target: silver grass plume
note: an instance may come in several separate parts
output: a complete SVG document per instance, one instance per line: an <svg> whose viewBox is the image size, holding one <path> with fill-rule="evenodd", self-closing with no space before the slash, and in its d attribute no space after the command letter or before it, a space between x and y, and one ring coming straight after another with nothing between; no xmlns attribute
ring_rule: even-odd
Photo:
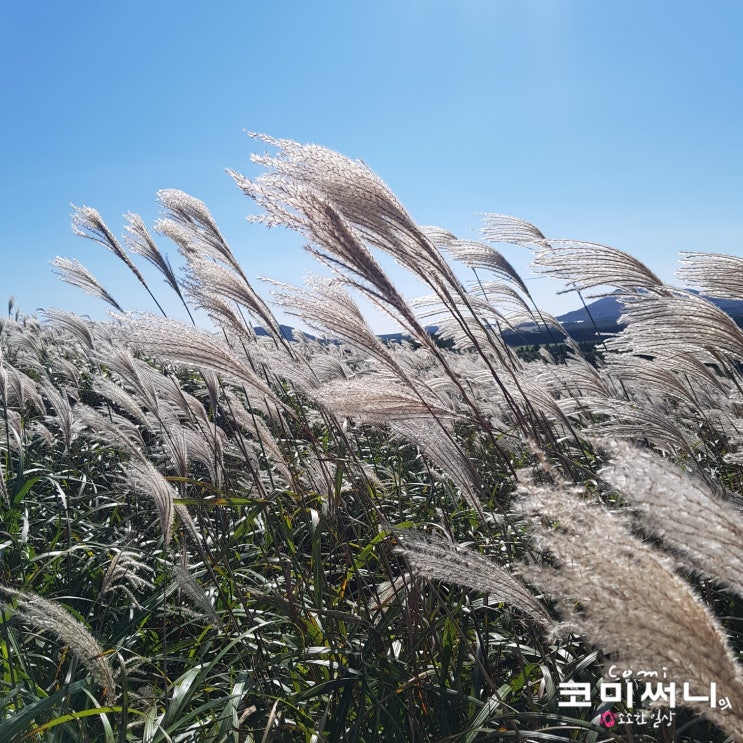
<svg viewBox="0 0 743 743"><path fill-rule="evenodd" d="M201 549L202 539L195 522L186 505L179 503L174 503L174 512L183 526L186 532L198 549Z"/></svg>
<svg viewBox="0 0 743 743"><path fill-rule="evenodd" d="M176 468L177 474L182 477L187 477L189 470L189 461L193 459L203 465L207 470L212 483L221 487L223 480L223 454L226 437L224 431L216 426L212 426L208 435L196 431L186 426L166 424L166 430L163 440L163 444L168 452Z"/></svg>
<svg viewBox="0 0 743 743"><path fill-rule="evenodd" d="M262 135L252 135L279 149L278 156L252 156L253 161L267 168L254 182L233 173L240 188L266 210L266 215L257 219L268 224L282 224L297 228L297 200L309 191L328 204L364 243L388 253L438 294L467 334L471 325L480 326L478 315L469 308L464 314L454 298L462 299L467 304L466 291L440 252L415 223L386 185L361 161L353 161L328 149L312 145L304 145L288 140L278 140ZM403 322L417 339L437 355L438 351L410 312L393 303L388 292L380 286L378 306L386 308L386 301L398 309L397 319ZM341 251L333 254L332 259L358 276L363 256L353 265ZM363 282L350 284L364 290ZM472 336L473 345L479 350L478 340ZM328 250L328 243L322 246Z"/></svg>
<svg viewBox="0 0 743 743"><path fill-rule="evenodd" d="M35 594L0 586L1 593L15 600L14 614L25 623L38 629L50 632L70 648L103 691L106 698L110 703L116 697L116 687L114 678L103 649L86 627L79 620L60 604L43 598ZM7 602L3 602L3 608L7 609L11 608Z"/></svg>
<svg viewBox="0 0 743 743"><path fill-rule="evenodd" d="M277 402L272 390L220 340L206 332L169 319L159 318L149 315L124 318L127 338L136 347L146 354L160 359L182 364L199 367L221 374L255 389L265 396Z"/></svg>
<svg viewBox="0 0 743 743"><path fill-rule="evenodd" d="M102 345L97 350L96 357L99 362L107 367L115 377L133 392L135 398L127 391L128 396L134 400L133 405L140 408L138 412L131 406L126 397L117 394L114 388L116 385L114 381L110 383L96 382L96 386L100 386L102 394L131 414L135 419L141 421L144 426L149 426L149 422L141 407L145 408L155 415L159 413L160 406L155 381L156 372L147 364L143 361L134 357L130 350L124 347L120 337L117 345L111 344Z"/></svg>
<svg viewBox="0 0 743 743"><path fill-rule="evenodd" d="M525 295L529 296L528 289L516 271L510 263L501 253L485 243L477 241L459 239L452 233L439 227L429 226L422 226L421 230L436 246L442 248L454 258L473 269L483 269L489 271L502 278L508 283L517 286Z"/></svg>
<svg viewBox="0 0 743 743"><path fill-rule="evenodd" d="M539 229L532 224L522 219L502 214L492 213L485 213L483 217L483 225L480 232L487 241L498 243L513 244L528 247L543 247L549 245L548 241Z"/></svg>
<svg viewBox="0 0 743 743"><path fill-rule="evenodd" d="M299 318L310 327L363 350L403 381L407 381L407 375L368 325L356 303L342 288L338 280L311 275L305 280L311 291L282 284L275 284L278 290L275 294L275 301L291 315Z"/></svg>
<svg viewBox="0 0 743 743"><path fill-rule="evenodd" d="M127 222L125 229L127 233L124 238L126 243L134 254L142 256L155 267L163 276L166 284L171 287L178 297L192 323L195 324L191 311L183 295L181 287L170 262L169 258L160 251L139 215L132 213L128 213L123 216ZM164 317L166 313L147 285L145 287Z"/></svg>
<svg viewBox="0 0 743 743"><path fill-rule="evenodd" d="M47 320L51 322L55 328L60 329L78 341L84 349L93 349L93 339L90 327L90 322L76 314L55 308L47 308L43 313Z"/></svg>
<svg viewBox="0 0 743 743"><path fill-rule="evenodd" d="M480 293L487 302L494 306L503 306L502 312L513 325L537 322L537 318L533 309L530 308L527 302L516 289L509 284L491 279L483 280L478 277L477 281L468 281L465 285L469 294ZM510 316L515 312L520 313L515 323Z"/></svg>
<svg viewBox="0 0 743 743"><path fill-rule="evenodd" d="M705 689L714 681L717 685L719 698L728 697L733 707L725 711L697 702L686 703L738 740L743 738L743 675L727 643L724 630L687 583L676 574L671 560L632 534L619 514L588 503L567 487L556 489L534 487L522 490L524 511L531 516L536 547L556 561L556 566L528 565L523 568L523 577L554 600L566 621L566 628L587 638L589 642L611 653L627 668L664 671L666 679L679 685L688 682L693 690Z"/></svg>
<svg viewBox="0 0 743 743"><path fill-rule="evenodd" d="M285 182L280 190L254 183L233 171L229 171L240 188L259 203L266 212L259 220L270 225L280 224L298 231L310 242L304 247L315 257L328 266L348 285L359 290L384 311L394 315L414 337L421 338L425 334L407 304L365 244L362 236L325 195L305 184Z"/></svg>
<svg viewBox="0 0 743 743"><path fill-rule="evenodd" d="M592 423L588 429L588 434L604 438L611 437L642 441L647 440L659 449L671 453L682 451L693 457L701 442L695 432L682 426L682 422L674 419L663 411L650 406L646 402L641 405L634 401L601 397L585 397L576 402L576 408L586 409L596 416L606 416L606 421Z"/></svg>
<svg viewBox="0 0 743 743"><path fill-rule="evenodd" d="M628 325L623 334L607 343L610 349L615 348L622 350L631 349L633 353L649 355L655 357L669 354L690 353L703 353L706 362L717 358L721 352L738 359L743 359L743 332L728 315L716 306L702 297L685 291L670 290L662 295L652 292L620 299L624 308L619 321Z"/></svg>
<svg viewBox="0 0 743 743"><path fill-rule="evenodd" d="M471 549L431 535L401 530L394 530L394 535L399 545L398 552L403 555L414 573L430 580L438 580L462 586L468 589L490 594L492 599L516 608L545 627L549 626L552 622L545 608L536 600L531 592L511 573L484 556Z"/></svg>
<svg viewBox="0 0 743 743"><path fill-rule="evenodd" d="M133 213L128 213L124 215L127 222L125 241L133 253L141 256L157 268L163 276L166 282L183 301L181 289L174 271L167 257L162 254L151 236L140 215Z"/></svg>
<svg viewBox="0 0 743 743"><path fill-rule="evenodd" d="M438 427L426 422L411 419L390 421L389 428L398 435L419 447L424 456L442 472L445 478L449 478L458 488L462 497L469 506L482 516L483 512L480 500L481 482L473 463L448 433L444 423L440 420Z"/></svg>
<svg viewBox="0 0 743 743"><path fill-rule="evenodd" d="M675 274L687 285L696 288L706 295L726 299L738 300L743 299L743 257L721 254L690 252L682 252L681 267Z"/></svg>
<svg viewBox="0 0 743 743"><path fill-rule="evenodd" d="M124 466L124 478L129 487L136 493L144 495L151 499L156 508L165 547L169 545L172 533L174 514L174 500L176 496L175 489L155 467L151 462L145 460L127 462Z"/></svg>
<svg viewBox="0 0 743 743"><path fill-rule="evenodd" d="M141 591L146 588L154 591L154 584L139 573L151 575L155 571L152 567L141 561L141 555L133 551L114 547L110 549L112 553L101 586L101 594L104 595L118 591L123 592L135 607L141 608L141 604L135 596L135 591Z"/></svg>
<svg viewBox="0 0 743 743"><path fill-rule="evenodd" d="M627 358L625 354L611 357L609 368L612 377L621 381L625 389L629 389L635 398L639 396L655 390L666 396L683 402L693 410L700 408L700 399L709 398L709 392L722 389L719 378L707 385L692 385L684 374L679 374L676 369L669 368L668 364L658 363L656 359L650 360L640 357Z"/></svg>
<svg viewBox="0 0 743 743"><path fill-rule="evenodd" d="M73 410L73 416L82 433L88 438L99 442L105 445L115 443L136 459L143 457L146 446L138 427L128 419L123 416L111 412L104 414L83 403L78 403Z"/></svg>
<svg viewBox="0 0 743 743"><path fill-rule="evenodd" d="M251 135L278 149L278 156L252 156L253 161L266 168L254 182L232 172L241 189L265 209L265 215L257 219L269 225L280 224L296 228L303 221L297 218L298 205L308 191L317 197L318 203L325 202L342 218L335 226L349 226L361 242L388 253L400 264L433 289L441 297L466 333L470 325L481 326L477 314L469 310L463 314L454 297L467 301L466 291L440 252L414 222L386 185L362 161L353 161L331 150L313 145L304 145L288 140L278 140L262 135ZM331 261L358 277L360 261L353 264L342 251L331 253L328 242L322 245ZM443 356L425 333L420 333L418 321L412 318L409 325L415 337L443 361ZM363 290L371 284L349 278L348 283ZM479 416L479 412L473 405L473 412L482 426L487 429L487 423ZM480 351L478 340L472 337L473 345ZM385 298L377 306L387 307ZM405 315L396 318L405 321Z"/></svg>
<svg viewBox="0 0 743 743"><path fill-rule="evenodd" d="M45 410L44 403L39 391L38 383L24 372L12 366L0 357L0 390L5 405L13 405L20 409L30 404L39 412L43 414Z"/></svg>
<svg viewBox="0 0 743 743"><path fill-rule="evenodd" d="M663 286L663 282L639 260L621 250L595 243L561 240L550 240L548 244L540 247L535 252L533 264L539 272L568 282L571 288L582 290L603 286L611 286L630 291L639 289L652 290L660 290Z"/></svg>
<svg viewBox="0 0 743 743"><path fill-rule="evenodd" d="M72 221L73 232L77 235L94 241L101 245L119 258L130 270L145 289L164 316L166 313L150 289L144 277L95 209L86 206L78 207L72 206L75 210Z"/></svg>
<svg viewBox="0 0 743 743"><path fill-rule="evenodd" d="M327 383L313 393L314 398L337 416L355 418L364 422L382 425L392 421L404 421L420 419L434 426L434 419L459 418L455 411L445 406L429 392L425 395L426 387L420 382L415 383L415 392L388 379L373 376L358 376L349 380L343 380Z"/></svg>
<svg viewBox="0 0 743 743"><path fill-rule="evenodd" d="M244 278L242 270L204 202L182 191L175 189L163 189L157 193L160 204L166 211L167 216L155 223L155 230L176 242L186 258L194 254L224 262Z"/></svg>
<svg viewBox="0 0 743 743"><path fill-rule="evenodd" d="M120 312L124 312L122 308L90 271L83 266L79 261L67 259L62 257L56 257L51 264L57 269L55 272L63 281L81 289L87 293L108 303Z"/></svg>
<svg viewBox="0 0 743 743"><path fill-rule="evenodd" d="M219 618L211 602L201 586L191 574L187 566L172 564L170 569L175 579L177 585L184 595L188 597L195 609L214 626L219 626Z"/></svg>
<svg viewBox="0 0 743 743"><path fill-rule="evenodd" d="M251 159L267 169L253 183L233 173L244 192L269 211L269 225L272 218L270 212L271 204L282 204L285 194L292 194L299 188L308 188L328 203L370 244L390 254L413 273L437 284L457 284L456 278L440 254L420 230L385 183L360 160L351 160L336 152L316 145L303 145L294 141L253 134L255 138L277 148L279 152L276 157L252 155Z"/></svg>
<svg viewBox="0 0 743 743"><path fill-rule="evenodd" d="M40 389L43 395L54 409L55 415L49 415L44 418L47 423L53 423L61 433L64 442L67 449L71 446L81 429L73 414L73 409L66 391L59 392L50 381L42 382Z"/></svg>
<svg viewBox="0 0 743 743"><path fill-rule="evenodd" d="M121 385L117 384L110 378L97 373L92 379L92 388L99 395L126 413L138 423L144 427L148 427L148 420L141 406Z"/></svg>
<svg viewBox="0 0 743 743"><path fill-rule="evenodd" d="M237 273L232 269L196 254L187 257L191 277L187 284L187 290L190 296L194 298L199 306L207 310L213 309L221 301L230 300L244 307L261 322L265 329L278 339L284 339L279 323L268 306L255 291L243 274Z"/></svg>
<svg viewBox="0 0 743 743"><path fill-rule="evenodd" d="M199 305L207 314L212 322L227 336L233 336L238 339L243 339L253 343L257 337L253 328L239 314L233 302L226 301L211 291L207 294L202 294L199 300Z"/></svg>
<svg viewBox="0 0 743 743"><path fill-rule="evenodd" d="M643 530L660 538L675 551L695 570L710 578L720 581L743 597L743 529L740 511L711 491L709 487L691 474L650 452L619 442L610 443L611 462L599 472L600 476L623 493L623 499L642 514L640 525Z"/></svg>
<svg viewBox="0 0 743 743"><path fill-rule="evenodd" d="M268 458L270 465L275 466L286 482L291 482L292 474L283 453L269 427L262 417L252 412L248 411L239 398L230 392L226 391L227 408L235 424L250 433L255 448Z"/></svg>
<svg viewBox="0 0 743 743"><path fill-rule="evenodd" d="M75 234L98 243L122 260L142 284L146 287L146 283L143 277L124 249L104 222L99 212L93 208L87 206L77 207L72 204L74 211L72 218L72 229Z"/></svg>

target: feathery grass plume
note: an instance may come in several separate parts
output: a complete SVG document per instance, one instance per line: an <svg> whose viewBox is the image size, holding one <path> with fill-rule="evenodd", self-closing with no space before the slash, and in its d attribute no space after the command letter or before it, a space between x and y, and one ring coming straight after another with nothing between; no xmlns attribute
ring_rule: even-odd
<svg viewBox="0 0 743 743"><path fill-rule="evenodd" d="M332 381L349 379L353 374L351 368L345 363L342 357L333 353L333 350L337 348L335 345L328 345L327 352L321 353L313 353L312 358L312 369L319 382L323 383Z"/></svg>
<svg viewBox="0 0 743 743"><path fill-rule="evenodd" d="M526 247L547 247L549 243L541 231L532 224L522 219L503 214L487 213L483 215L483 225L481 229L481 233L485 239L491 242L520 245Z"/></svg>
<svg viewBox="0 0 743 743"><path fill-rule="evenodd" d="M175 489L155 467L152 463L146 460L130 461L123 465L123 471L125 482L135 492L149 497L155 505L165 546L167 548L171 539L174 516L174 500L176 496Z"/></svg>
<svg viewBox="0 0 743 743"><path fill-rule="evenodd" d="M202 539L195 522L187 506L180 503L174 503L174 512L183 526L186 532L191 539L193 544L201 551Z"/></svg>
<svg viewBox="0 0 743 743"><path fill-rule="evenodd" d="M76 314L55 308L47 308L43 313L47 320L52 323L54 327L60 329L78 341L84 349L93 349L93 339L90 327L90 322Z"/></svg>
<svg viewBox="0 0 743 743"><path fill-rule="evenodd" d="M740 511L713 493L708 486L686 471L646 450L639 449L622 442L607 442L612 461L599 472L600 476L622 492L624 500L642 513L643 517L639 524L643 530L661 538L665 543L679 553L691 567L706 576L721 582L743 597L743 530Z"/></svg>
<svg viewBox="0 0 743 743"><path fill-rule="evenodd" d="M368 423L384 424L392 421L420 419L429 421L429 425L434 425L434 419L446 419L460 417L455 411L443 405L441 401L435 398L422 382L415 382L415 393L408 387L403 387L392 380L376 375L372 376L361 375L352 379L327 383L313 393L314 398L337 416L356 418Z"/></svg>
<svg viewBox="0 0 743 743"><path fill-rule="evenodd" d="M534 311L518 291L508 284L501 281L491 280L483 280L479 278L475 281L469 281L465 283L466 288L469 295L474 295L478 293L493 307L498 307L510 325L516 325L524 323L536 323L538 319ZM512 316L517 312L517 318L514 323Z"/></svg>
<svg viewBox="0 0 743 743"><path fill-rule="evenodd" d="M2 602L4 609L11 609L20 620L38 629L50 632L69 647L84 666L94 680L102 689L107 700L111 702L115 699L116 693L115 680L102 647L80 620L59 604L32 593L19 591L8 587L0 587L0 592L15 600L15 606L11 607L7 602Z"/></svg>
<svg viewBox="0 0 743 743"><path fill-rule="evenodd" d="M444 303L436 294L417 298L410 303L417 308L428 307L428 309L418 312L419 317L433 320L438 328L437 333L442 340L451 342L460 350L477 350L481 356L491 359L499 368L509 368L520 365L504 341L501 330L509 325L508 321L501 311L477 294L470 294L463 289L461 298ZM461 323L461 319L467 311L477 314L479 322L470 324ZM457 308L457 317L451 314L452 306Z"/></svg>
<svg viewBox="0 0 743 743"><path fill-rule="evenodd" d="M116 394L114 387L118 386L114 382L110 384L100 381L97 386L101 387L104 395L146 426L150 423L141 407L145 408L154 414L158 413L160 406L152 368L144 362L134 357L128 349L123 347L123 342L120 338L117 343L101 344L97 347L95 356L98 361L109 369L113 376L122 382L133 394L126 392L131 398L134 394L133 403L128 402L126 397Z"/></svg>
<svg viewBox="0 0 743 743"><path fill-rule="evenodd" d="M131 212L124 215L127 224L125 228L127 235L123 238L132 252L143 257L158 269L163 276L167 284L173 289L184 304L187 310L178 280L168 258L162 254L146 227L140 215Z"/></svg>
<svg viewBox="0 0 743 743"><path fill-rule="evenodd" d="M94 241L104 247L122 260L143 285L147 286L143 277L126 252L104 222L99 212L91 207L85 206L79 207L72 205L74 211L72 218L72 227L74 234Z"/></svg>
<svg viewBox="0 0 743 743"><path fill-rule="evenodd" d="M682 252L681 267L675 274L688 286L695 287L704 294L718 298L738 300L743 299L743 257L722 254L691 252Z"/></svg>
<svg viewBox="0 0 743 743"><path fill-rule="evenodd" d="M111 305L120 312L124 311L123 309L96 278L78 260L72 260L61 257L57 257L51 263L57 269L55 272L63 281L81 289L92 296L99 298Z"/></svg>
<svg viewBox="0 0 743 743"><path fill-rule="evenodd" d="M272 210L272 204L280 205L285 202L285 194L294 195L298 188L307 188L333 207L368 243L388 253L415 275L438 284L457 284L456 278L440 254L420 230L385 183L362 162L351 160L336 152L316 145L304 145L290 140L276 139L264 135L250 134L255 138L277 148L279 152L276 157L252 155L251 160L267 168L253 183L232 172L242 190L268 211L268 224L284 217L286 209Z"/></svg>
<svg viewBox="0 0 743 743"><path fill-rule="evenodd" d="M143 426L148 426L148 420L140 404L121 386L115 383L111 378L97 374L92 378L92 387L93 391L128 415L136 422Z"/></svg>
<svg viewBox="0 0 743 743"><path fill-rule="evenodd" d="M292 476L289 466L274 436L263 418L247 410L238 397L227 390L225 396L227 403L227 409L235 424L250 434L255 448L268 458L271 465L275 466L287 483L292 481Z"/></svg>
<svg viewBox="0 0 743 743"><path fill-rule="evenodd" d="M268 306L259 296L244 276L223 265L197 255L188 255L188 264L191 276L186 285L187 291L200 307L208 310L215 305L215 300L220 301L231 300L244 307L261 322L265 329L277 339L283 340L283 336L279 323Z"/></svg>
<svg viewBox="0 0 743 743"><path fill-rule="evenodd" d="M513 284L527 296L531 296L526 286L517 272L510 263L501 253L485 243L477 241L459 239L452 233L442 228L433 226L421 226L421 230L437 247L442 248L454 258L473 269L483 269L489 271L502 278L509 284Z"/></svg>
<svg viewBox="0 0 743 743"><path fill-rule="evenodd" d="M184 477L188 475L188 464L190 460L195 460L204 466L208 472L211 482L217 486L221 486L223 482L224 465L223 460L226 435L222 429L213 425L208 436L187 427L176 424L168 425L163 440L163 445L170 454L179 476Z"/></svg>
<svg viewBox="0 0 743 743"><path fill-rule="evenodd" d="M389 423L390 429L398 435L419 447L424 456L438 468L457 486L464 501L482 517L483 512L480 500L481 482L475 467L472 462L447 432L444 421L439 421L439 426L433 426L425 421L410 420L394 420Z"/></svg>
<svg viewBox="0 0 743 743"><path fill-rule="evenodd" d="M268 224L284 224L296 229L302 222L295 213L302 210L297 206L308 191L332 207L326 214L337 213L343 220L336 220L336 233L348 225L361 242L385 251L435 291L441 298L467 335L471 326L480 327L481 322L476 313L467 306L467 293L439 251L414 222L384 183L360 161L353 161L325 148L257 135L252 135L279 149L278 156L252 156L253 161L265 166L266 170L254 182L233 173L238 185L265 210L265 216L257 219ZM359 277L366 257L349 245L331 255L330 261ZM439 350L411 314L398 305L397 319L408 325L412 335L445 363ZM393 296L380 284L378 305L384 308L393 304ZM487 431L487 423L473 404L473 414ZM363 290L370 284L348 279L349 283ZM461 298L468 311L462 312L455 298ZM479 353L479 340L472 335L471 340ZM328 251L331 241L325 240L323 246ZM349 250L355 257L349 260Z"/></svg>
<svg viewBox="0 0 743 743"><path fill-rule="evenodd" d="M72 229L75 234L98 243L118 257L131 271L147 292L163 315L166 314L149 287L144 277L121 245L105 223L97 210L87 206L79 207L72 206L75 211L72 217Z"/></svg>
<svg viewBox="0 0 743 743"><path fill-rule="evenodd" d="M252 343L257 337L254 330L236 310L234 303L224 300L213 293L201 296L199 303L201 307L208 315L211 321L228 337L234 336L238 339L244 339Z"/></svg>
<svg viewBox="0 0 743 743"><path fill-rule="evenodd" d="M657 448L670 453L676 453L680 450L693 457L701 442L695 432L682 426L682 422L674 419L661 410L632 401L599 397L585 397L580 399L580 407L598 416L606 416L606 420L591 424L587 431L591 435L604 438L611 437L649 442Z"/></svg>
<svg viewBox="0 0 743 743"><path fill-rule="evenodd" d="M48 381L41 384L40 388L43 395L54 409L55 415L51 415L45 416L45 421L54 425L61 434L67 451L79 433L81 429L79 422L75 420L72 407L66 391L61 392L55 388L51 382Z"/></svg>
<svg viewBox="0 0 743 743"><path fill-rule="evenodd" d="M76 424L87 438L97 441L108 446L115 444L123 449L130 455L137 458L142 458L146 447L140 431L135 424L125 417L109 411L105 416L85 403L78 403L74 408L73 413Z"/></svg>
<svg viewBox="0 0 743 743"><path fill-rule="evenodd" d="M273 225L280 224L298 231L310 242L304 247L311 254L334 271L348 285L359 290L376 305L399 321L413 337L419 338L425 334L409 307L363 241L363 237L344 217L333 203L315 189L303 184L287 182L280 192L257 185L233 171L228 171L242 190L257 201L264 208L265 214L258 220Z"/></svg>
<svg viewBox="0 0 743 743"><path fill-rule="evenodd" d="M147 366L159 399L167 404L178 418L207 426L212 425L202 402L183 389L177 377L166 370L161 373ZM203 375L204 380L213 377L218 380L217 375L207 371ZM213 407L216 407L216 401L213 401Z"/></svg>
<svg viewBox="0 0 743 743"><path fill-rule="evenodd" d="M177 243L186 258L192 255L199 255L226 263L247 281L238 262L234 256L207 207L202 201L182 191L175 189L165 189L158 191L157 196L161 206L166 210L166 217L157 221L154 229Z"/></svg>
<svg viewBox="0 0 743 743"><path fill-rule="evenodd" d="M336 338L365 351L400 379L407 382L407 375L368 325L357 305L349 295L341 289L338 280L311 275L305 280L311 291L276 283L281 291L275 292L276 303L285 308L288 314L300 318L312 328Z"/></svg>
<svg viewBox="0 0 743 743"><path fill-rule="evenodd" d="M702 401L712 404L711 392L722 390L721 380L717 379L711 385L692 385L686 376L654 360L638 357L628 358L624 355L612 357L609 367L611 376L621 380L625 390L630 389L635 400L656 391L666 396L683 402L693 410L701 409Z"/></svg>
<svg viewBox="0 0 743 743"><path fill-rule="evenodd" d="M254 183L233 173L241 188L267 211L267 219L257 218L270 224L280 223L295 227L297 220L291 217L297 206L287 202L287 197L309 190L328 203L365 242L388 253L438 294L466 333L471 325L481 325L478 315L468 307L464 314L454 298L460 298L467 306L467 293L439 251L414 222L384 183L364 164L321 147L299 144L289 140L277 140L261 135L252 135L278 148L279 156L253 156L253 161L267 167ZM436 354L435 346L415 318L398 306L402 317L398 317L417 339ZM380 298L386 297L379 306L384 308L391 295L385 290L380 291ZM350 269L357 275L363 257ZM479 350L479 342L473 337L474 347ZM345 266L348 259L336 256Z"/></svg>
<svg viewBox="0 0 743 743"><path fill-rule="evenodd" d="M211 602L201 586L191 574L187 566L172 564L170 569L179 588L185 596L187 596L203 618L207 619L213 626L219 626L219 618Z"/></svg>
<svg viewBox="0 0 743 743"><path fill-rule="evenodd" d="M689 684L692 695L716 682L719 699L727 697L733 706L729 709L712 708L700 702L676 702L690 707L739 740L743 739L743 673L727 643L724 630L687 584L674 572L671 560L630 533L619 513L588 503L567 487L556 489L534 487L522 490L524 510L532 516L536 545L558 562L555 567L528 565L523 568L523 576L555 601L570 630L584 636L593 644L619 656L612 660L627 668L663 672L664 683Z"/></svg>
<svg viewBox="0 0 743 743"><path fill-rule="evenodd" d="M548 244L541 246L536 250L532 264L538 272L567 281L571 287L568 291L575 289L582 290L603 286L612 286L629 291L640 289L651 290L661 290L664 286L660 279L640 261L627 253L604 245L586 242L562 240L550 240Z"/></svg>
<svg viewBox="0 0 743 743"><path fill-rule="evenodd" d="M652 292L621 298L623 309L619 322L628 324L618 341L609 340L606 345L611 349L626 350L628 343L634 353L655 357L669 354L692 353L702 354L705 361L714 361L721 353L743 360L743 332L728 315L703 297L682 290L669 290L663 294Z"/></svg>
<svg viewBox="0 0 743 743"><path fill-rule="evenodd" d="M598 369L581 357L566 358L565 364L541 366L537 372L535 379L537 384L550 391L556 398L594 396L599 396L611 397L615 396L611 377L601 373Z"/></svg>
<svg viewBox="0 0 743 743"><path fill-rule="evenodd" d="M12 366L0 356L0 390L2 390L2 398L5 405L13 405L20 409L24 408L28 404L32 405L37 411L43 414L45 410L43 400L40 394L37 382L22 371Z"/></svg>
<svg viewBox="0 0 743 743"><path fill-rule="evenodd" d="M9 497L5 475L5 469L1 460L0 462L0 498L7 504L9 501Z"/></svg>
<svg viewBox="0 0 743 743"><path fill-rule="evenodd" d="M397 551L405 557L413 572L431 580L438 580L462 586L469 589L490 594L495 601L505 603L518 609L544 627L548 627L552 622L545 608L536 600L531 592L511 573L484 556L471 549L432 535L396 529L392 532L399 546Z"/></svg>
<svg viewBox="0 0 743 743"><path fill-rule="evenodd" d="M154 591L154 584L142 575L153 575L154 569L142 561L142 554L133 551L112 547L110 560L101 585L101 594L105 595L117 591L122 591L136 608L141 608L141 604L135 596L134 592L148 588Z"/></svg>
<svg viewBox="0 0 743 743"><path fill-rule="evenodd" d="M206 332L173 320L146 315L123 317L127 339L145 354L161 359L191 366L201 367L226 376L256 390L266 397L278 403L271 389L222 342L217 338Z"/></svg>

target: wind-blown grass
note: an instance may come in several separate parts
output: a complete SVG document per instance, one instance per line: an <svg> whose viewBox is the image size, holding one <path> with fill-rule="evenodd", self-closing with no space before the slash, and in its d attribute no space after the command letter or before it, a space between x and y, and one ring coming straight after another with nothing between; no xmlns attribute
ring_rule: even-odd
<svg viewBox="0 0 743 743"><path fill-rule="evenodd" d="M264 210L258 221L296 229L331 276L310 278L306 289L274 284L274 304L325 335L327 341L285 339L270 302L257 292L202 201L176 190L159 192L165 214L150 231L138 215L127 214L127 236L120 242L92 207L75 211L74 229L109 250L149 289L133 257L152 263L189 312L189 324L148 314L121 314L101 324L50 308L43 323L17 311L0 320L0 587L5 597L0 645L0 740L103 741L411 741L538 740L717 741L742 739L739 512L743 434L740 331L733 320L693 291L664 285L642 262L614 248L548 238L535 226L505 215L487 215L481 242L461 240L443 228L419 227L385 184L365 166L323 148L261 138L279 154L256 157L264 172L253 181L233 172L237 185ZM579 289L619 288L626 328L605 344L602 363L590 364L573 343L566 362L549 355L524 363L505 342L501 331L527 320L560 335L555 319L539 311L510 262L491 243L535 249L535 266ZM679 690L669 726L629 721L626 702L602 703L598 692L611 667L665 673ZM687 255L680 278L721 297L743 299L728 272L735 259ZM372 333L352 294L360 293L401 323L411 342L385 345ZM417 302L404 300L374 255L381 249L424 283L431 294ZM60 276L121 309L80 263L57 259ZM716 684L731 708L682 698L683 684ZM593 695L587 707L565 706L560 683L587 683ZM152 234L173 240L186 266L182 280ZM194 309L206 309L212 325L196 327ZM434 338L423 327L433 317L442 331ZM608 729L607 710L621 722Z"/></svg>

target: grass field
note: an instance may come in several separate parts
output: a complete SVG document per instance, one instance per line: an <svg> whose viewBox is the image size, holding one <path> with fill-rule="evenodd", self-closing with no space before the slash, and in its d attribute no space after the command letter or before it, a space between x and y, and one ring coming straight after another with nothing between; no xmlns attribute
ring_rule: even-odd
<svg viewBox="0 0 743 743"><path fill-rule="evenodd" d="M743 332L722 311L688 288L719 298L743 299L743 258L686 253L678 275L683 288L666 286L636 258L602 245L548 240L535 226L500 214L485 217L482 242L459 240L445 229L417 227L387 187L363 165L324 149L264 139L276 154L257 157L264 170L253 182L234 172L235 183L262 209L261 222L296 229L330 276L309 278L303 288L276 285L271 307L259 297L203 203L176 190L159 193L164 216L150 230L133 214L120 241L91 207L76 210L72 227L120 258L131 280L150 288L135 261L152 263L202 327L158 315L128 314L79 262L56 260L59 276L101 298L117 312L106 324L54 309L37 319L10 306L0 325L0 741L141 743L284 741L743 741L741 465L743 461ZM620 290L626 328L587 360L580 347L523 361L503 340L502 331L528 321L558 332L556 321L535 306L522 280L496 248L505 242L531 249L536 270L561 279L577 290ZM362 296L399 321L411 343L383 344L372 332L353 298ZM403 298L375 259L381 250L426 284L431 294L413 303ZM278 307L332 342L283 339L273 308ZM177 248L185 271L177 273L153 238Z"/></svg>

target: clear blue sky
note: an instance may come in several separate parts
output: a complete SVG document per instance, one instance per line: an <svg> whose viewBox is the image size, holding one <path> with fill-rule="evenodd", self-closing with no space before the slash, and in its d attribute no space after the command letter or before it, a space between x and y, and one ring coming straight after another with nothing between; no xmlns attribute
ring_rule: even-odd
<svg viewBox="0 0 743 743"><path fill-rule="evenodd" d="M0 27L0 302L13 293L24 312L52 305L103 317L105 306L55 278L48 263L57 255L81 259L128 309L153 309L114 255L70 233L70 203L96 207L118 235L124 211L138 211L150 225L159 214L154 194L162 187L182 188L207 202L250 277L268 276L297 284L313 265L294 238L244 222L253 207L224 173L225 166L255 174L247 158L256 148L243 129L322 144L365 161L391 186L416 220L473 238L482 211L504 212L533 221L549 237L598 241L630 251L671 281L679 249L743 252L743 4L739 0L700 2L652 0L355 0L267 1L130 0L116 3L79 0L73 3L5 2ZM557 283L537 278L529 286L548 310L569 309L576 301L552 299ZM506 253L522 269L529 261L525 250ZM176 258L175 248L162 240L160 246Z"/></svg>

